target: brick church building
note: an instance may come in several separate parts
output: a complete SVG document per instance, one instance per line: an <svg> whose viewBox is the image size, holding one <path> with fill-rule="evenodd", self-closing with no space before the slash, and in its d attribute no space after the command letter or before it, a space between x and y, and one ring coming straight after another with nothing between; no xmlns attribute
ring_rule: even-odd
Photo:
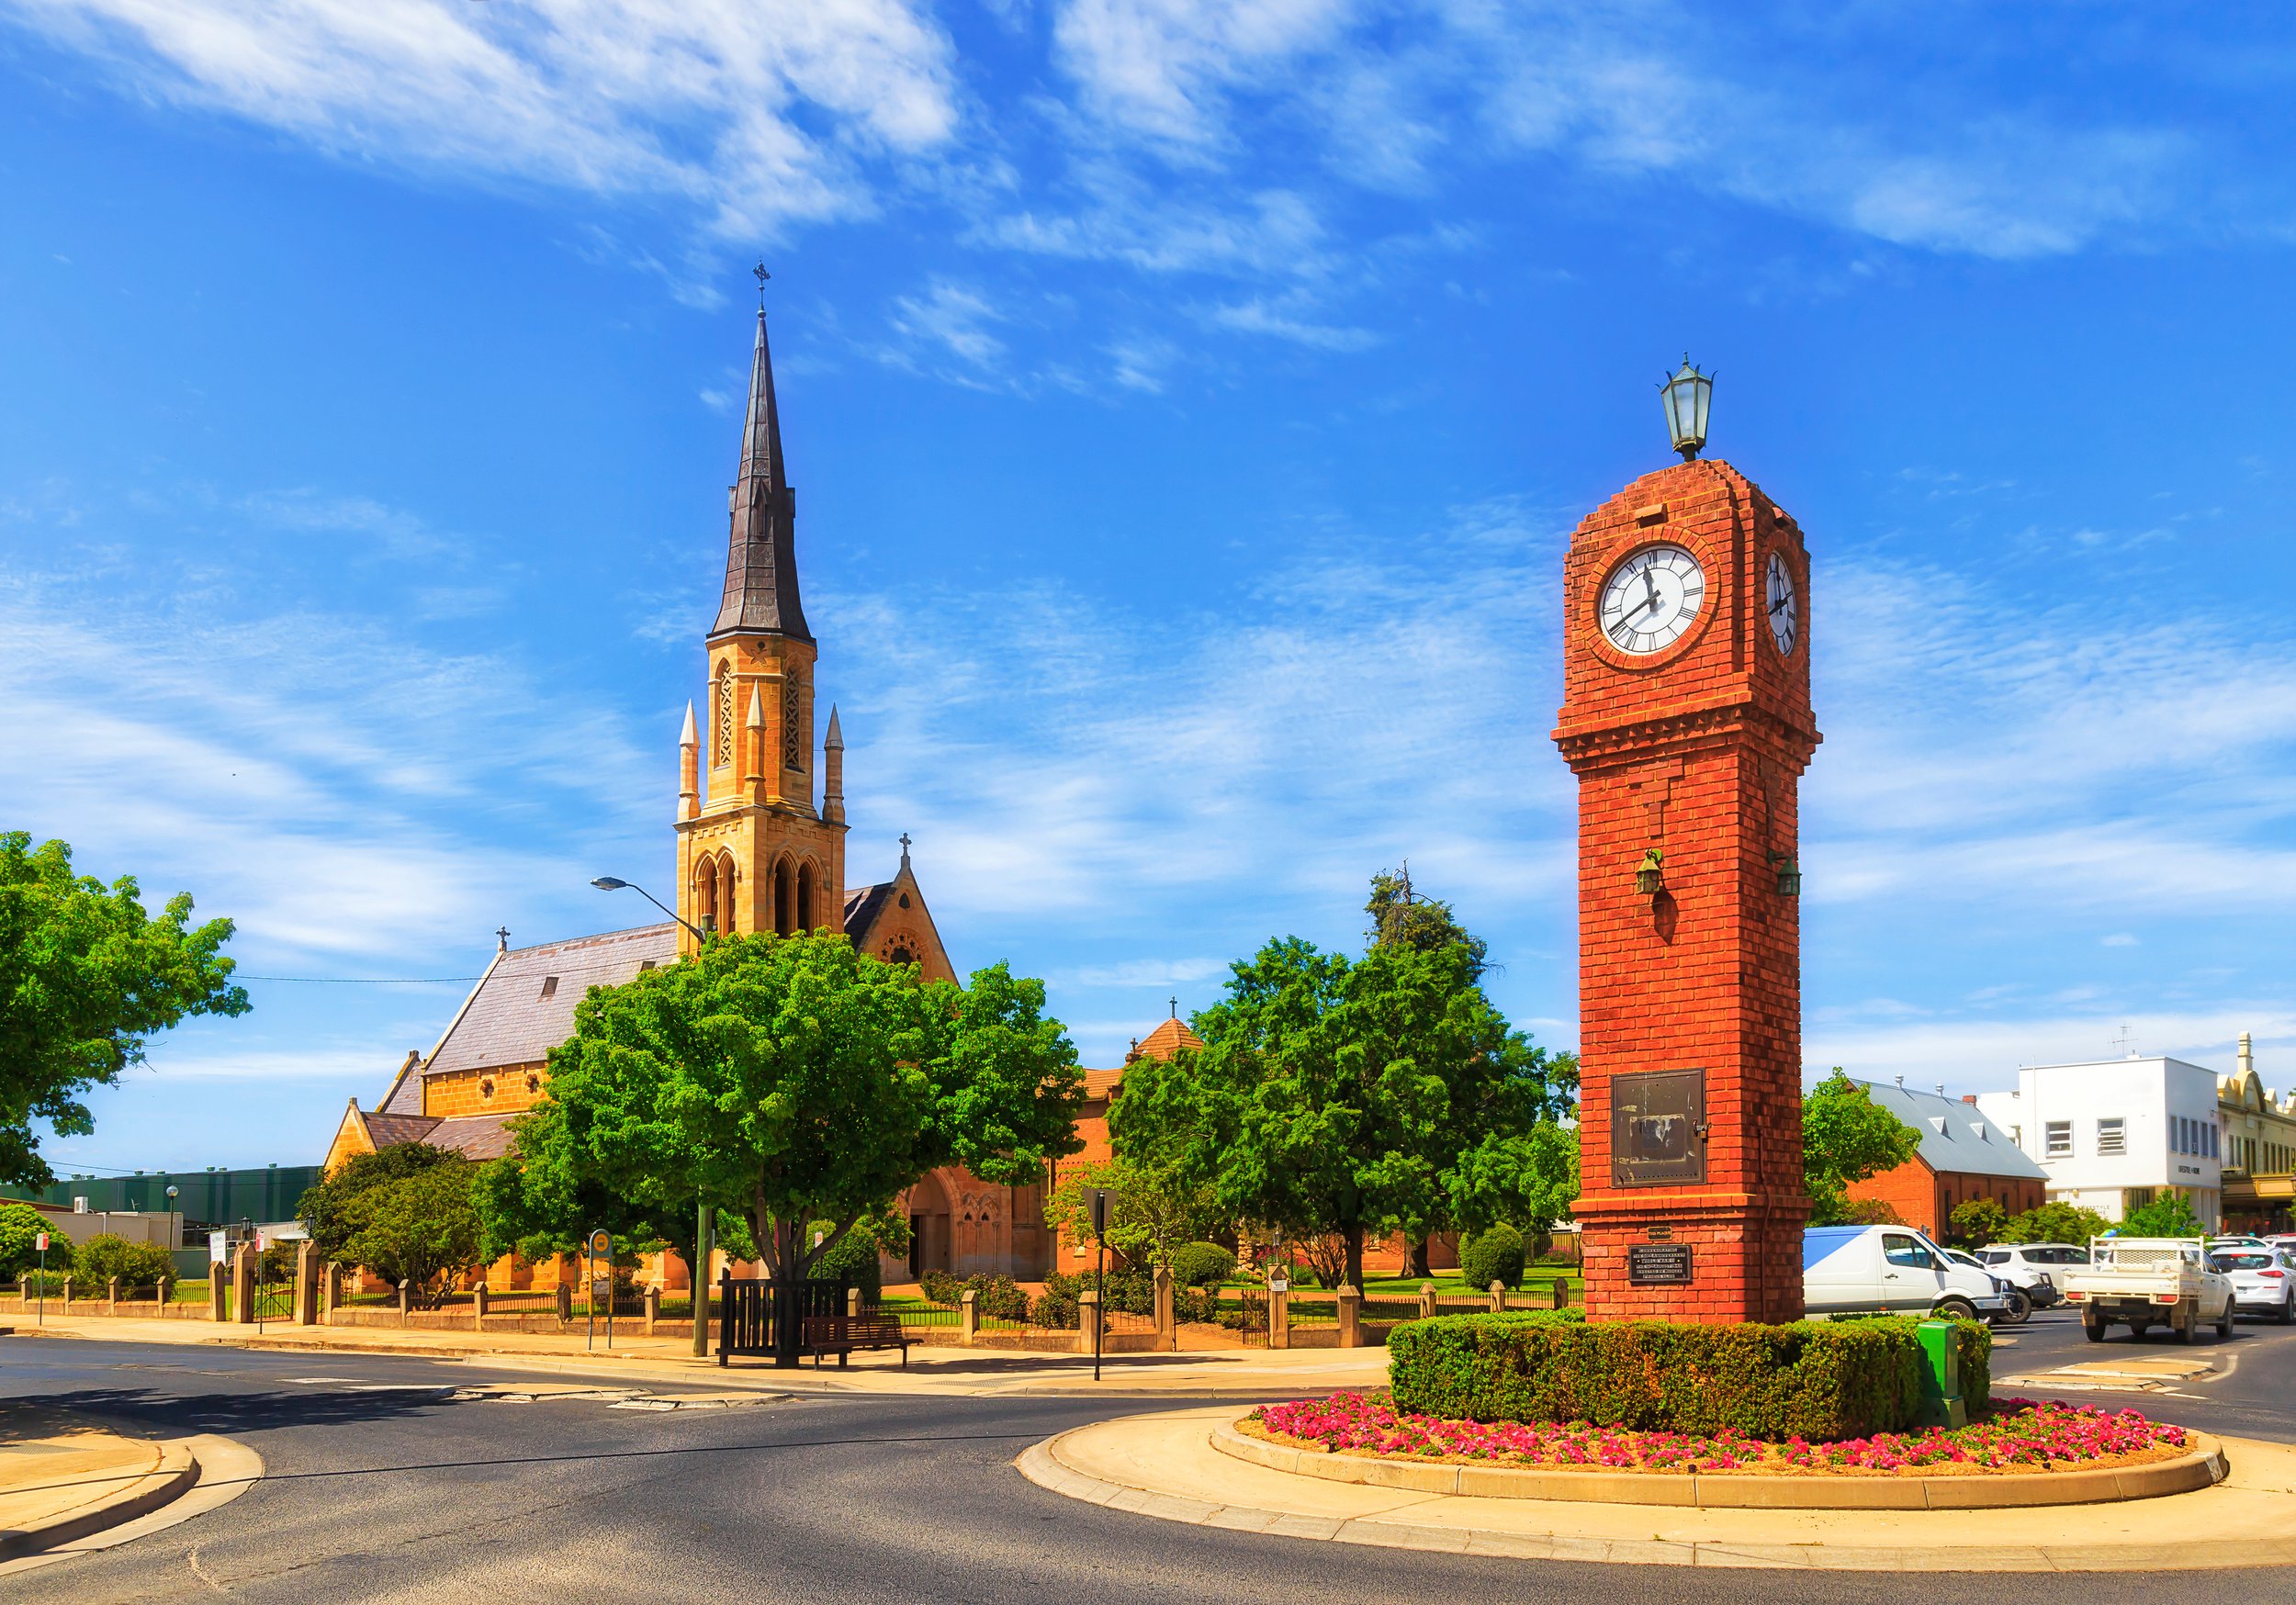
<svg viewBox="0 0 2296 1605"><path fill-rule="evenodd" d="M841 931L866 953L917 966L927 979L958 979L914 872L905 836L897 869L883 882L849 884L841 728L833 704L821 728L816 686L819 646L804 615L794 545L794 496L786 476L765 319L760 312L737 482L731 488L728 550L720 605L703 640L706 666L701 720L690 701L680 745L681 791L673 831L678 915L702 932ZM330 1169L352 1155L419 1139L480 1161L501 1156L513 1145L508 1122L541 1099L550 1050L572 1034L574 1007L591 985L617 985L695 950L698 939L677 923L667 922L512 948L504 931L490 962L429 1051L411 1051L372 1111L351 1100L325 1158ZM909 1264L885 1266L892 1279L929 1269L999 1272L1033 1279L1054 1263L1056 1246L1042 1218L1042 1188L994 1185L952 1167L923 1177L906 1200L917 1240ZM507 1285L528 1280L535 1270L504 1263L489 1274ZM673 1261L659 1269L667 1285L685 1286L685 1268Z"/></svg>

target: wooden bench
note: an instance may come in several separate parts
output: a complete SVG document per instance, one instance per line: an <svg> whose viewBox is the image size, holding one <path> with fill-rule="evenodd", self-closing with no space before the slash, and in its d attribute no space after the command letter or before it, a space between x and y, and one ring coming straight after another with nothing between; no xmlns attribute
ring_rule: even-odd
<svg viewBox="0 0 2296 1605"><path fill-rule="evenodd" d="M846 1365L852 1351L899 1349L902 1365L906 1368L908 1341L895 1318L873 1315L807 1317L804 1321L803 1350L813 1354L817 1369L825 1353L834 1352L841 1367Z"/></svg>

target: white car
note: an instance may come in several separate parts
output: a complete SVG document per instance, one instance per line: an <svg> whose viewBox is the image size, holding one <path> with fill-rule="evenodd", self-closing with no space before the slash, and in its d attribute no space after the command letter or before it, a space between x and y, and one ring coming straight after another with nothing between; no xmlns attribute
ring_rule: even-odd
<svg viewBox="0 0 2296 1605"><path fill-rule="evenodd" d="M2033 1307L2032 1298L2006 1275L1992 1270L1973 1255L1962 1251L1947 1249L1945 1252L1948 1260L1986 1277L2004 1299L2005 1308L1999 1316L1987 1316L1988 1322L2018 1326L2030 1319Z"/></svg>
<svg viewBox="0 0 2296 1605"><path fill-rule="evenodd" d="M2224 1250L2252 1249L2257 1250L2268 1250L2274 1246L2262 1238L2242 1234L2234 1234L2208 1239L2207 1246L2211 1253Z"/></svg>
<svg viewBox="0 0 2296 1605"><path fill-rule="evenodd" d="M2047 1306L2059 1302L2063 1278L2069 1269L2085 1268L2091 1263L2088 1250L2081 1246L2061 1243L1992 1244L1977 1251L1976 1257L1986 1267L2023 1288L2037 1305Z"/></svg>
<svg viewBox="0 0 2296 1605"><path fill-rule="evenodd" d="M2240 1309L2257 1309L2281 1325L2296 1324L2296 1254L2265 1248L2212 1248L2209 1257L2233 1285L2235 1304Z"/></svg>

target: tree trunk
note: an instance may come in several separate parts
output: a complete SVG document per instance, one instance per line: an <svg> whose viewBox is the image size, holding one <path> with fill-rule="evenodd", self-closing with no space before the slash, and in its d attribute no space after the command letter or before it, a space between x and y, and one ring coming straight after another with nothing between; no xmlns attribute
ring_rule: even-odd
<svg viewBox="0 0 2296 1605"><path fill-rule="evenodd" d="M1361 1290L1363 1280L1365 1231L1361 1224L1354 1224L1345 1229L1345 1263L1344 1279L1346 1285Z"/></svg>
<svg viewBox="0 0 2296 1605"><path fill-rule="evenodd" d="M1406 1258L1405 1274L1412 1277L1424 1278L1430 1275L1430 1235L1406 1238Z"/></svg>

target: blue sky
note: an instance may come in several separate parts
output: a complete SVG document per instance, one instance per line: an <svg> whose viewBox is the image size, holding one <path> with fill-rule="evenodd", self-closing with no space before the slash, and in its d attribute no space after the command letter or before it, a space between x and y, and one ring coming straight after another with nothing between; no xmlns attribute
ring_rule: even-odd
<svg viewBox="0 0 2296 1605"><path fill-rule="evenodd" d="M855 880L889 871L903 829L959 967L1004 959L1044 977L1087 1062L1108 1064L1166 1007L1210 1002L1226 962L1278 932L1353 943L1367 876L1401 859L1492 942L1501 1003L1543 1041L1574 1041L1572 786L1548 737L1559 692L1558 568L1571 523L1667 453L1653 383L1685 350L1719 374L1712 447L1765 486L1808 532L1820 750L1804 789L1808 1060L1966 1090L2006 1084L2016 1063L2105 1055L2114 1034L2223 1068L2248 1028L2268 1083L2296 1083L2290 928L2296 667L2289 431L2296 54L2272 7L1591 6L1162 0L476 5L458 0L0 0L0 819L236 920L253 976L406 978L475 975L502 924L523 943L640 921L586 884L605 872L667 888L678 730L721 564L755 256L766 255L808 609L847 736ZM314 1161L348 1095L372 1103L402 1053L436 1037L461 987L253 982L253 1014L173 1033L53 1157L61 1169Z"/></svg>

